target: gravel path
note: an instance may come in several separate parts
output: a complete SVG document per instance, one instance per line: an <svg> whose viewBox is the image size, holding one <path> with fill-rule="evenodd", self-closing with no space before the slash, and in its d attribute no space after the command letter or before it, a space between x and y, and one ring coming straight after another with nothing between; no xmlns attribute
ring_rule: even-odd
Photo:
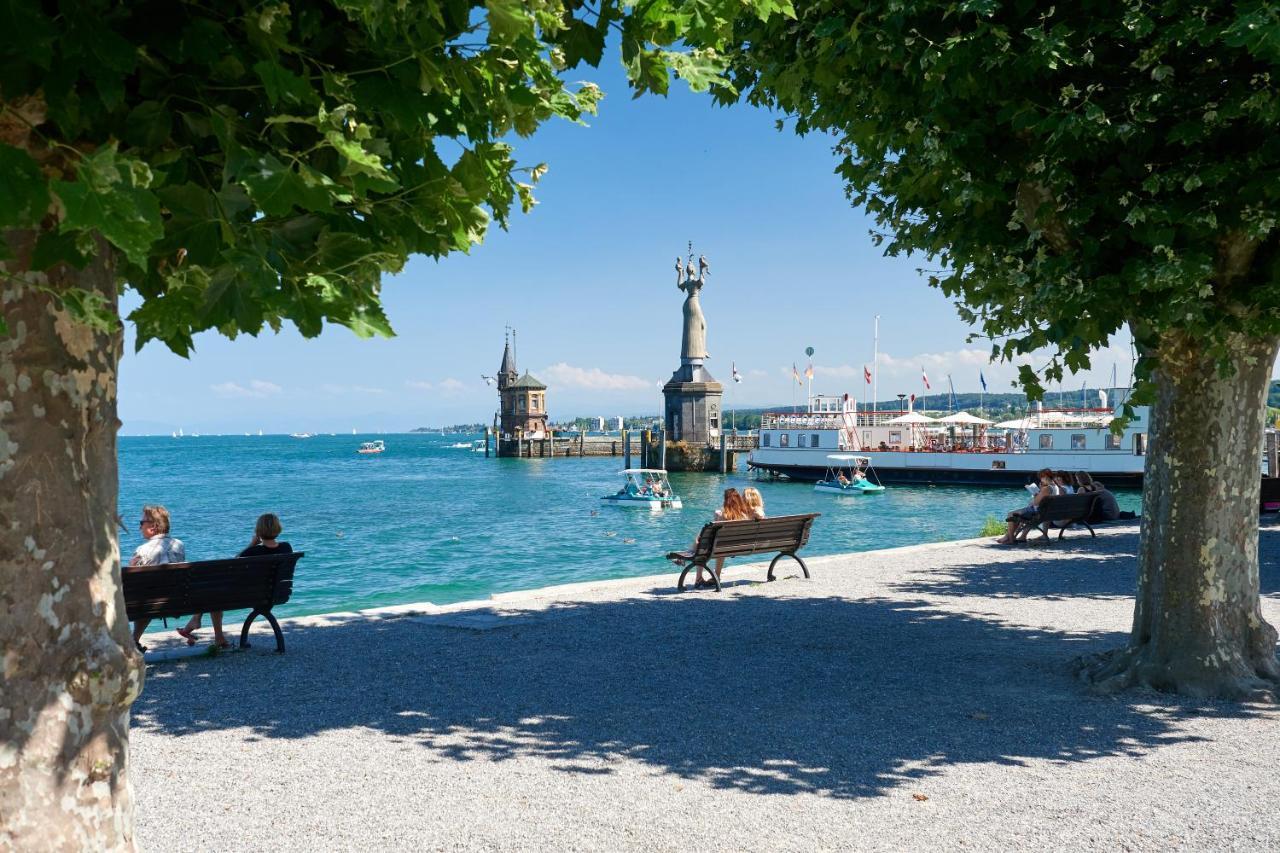
<svg viewBox="0 0 1280 853"><path fill-rule="evenodd" d="M1088 695L1070 674L1073 657L1121 644L1131 617L1137 530L1128 526L1043 547L1004 549L979 540L812 559L813 578L763 584L763 565L730 570L728 591L672 594L674 576L578 585L442 608L428 605L287 621L287 655L269 654L268 631L250 651L154 664L135 708L131 740L140 844L148 850L515 849L619 850L1038 849L1280 849L1279 712L1271 708L1184 702L1151 693L1107 699ZM1280 625L1280 532L1279 526L1261 532L1266 615Z"/></svg>

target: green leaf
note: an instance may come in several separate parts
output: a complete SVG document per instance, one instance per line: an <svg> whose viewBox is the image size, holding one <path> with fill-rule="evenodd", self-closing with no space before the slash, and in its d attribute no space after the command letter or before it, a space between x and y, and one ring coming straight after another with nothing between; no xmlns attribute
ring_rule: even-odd
<svg viewBox="0 0 1280 853"><path fill-rule="evenodd" d="M301 209L308 209L308 197L307 188L296 173L269 153L258 157L246 165L239 176L250 197L265 214L276 217L287 215L295 206Z"/></svg>
<svg viewBox="0 0 1280 853"><path fill-rule="evenodd" d="M333 318L338 322L350 328L358 337L367 338L376 336L387 337L394 337L395 333L381 308L375 305L371 306L362 305L345 318Z"/></svg>
<svg viewBox="0 0 1280 853"><path fill-rule="evenodd" d="M125 138L132 146L146 148L158 148L169 142L172 133L173 117L158 101L144 101L131 110L126 121Z"/></svg>
<svg viewBox="0 0 1280 853"><path fill-rule="evenodd" d="M0 228L19 228L33 226L41 220L47 211L50 199L44 176L35 161L23 150L0 143L0 218Z"/></svg>
<svg viewBox="0 0 1280 853"><path fill-rule="evenodd" d="M293 105L316 102L315 93L309 83L274 61L263 60L253 64L253 69L263 84L270 104L274 107L281 103Z"/></svg>
<svg viewBox="0 0 1280 853"><path fill-rule="evenodd" d="M486 0L485 5L488 11L489 35L490 42L509 43L524 35L532 36L534 31L533 20L528 13L522 0Z"/></svg>
<svg viewBox="0 0 1280 853"><path fill-rule="evenodd" d="M133 263L141 267L147 266L149 248L163 235L160 207L154 195L148 191L126 186L121 182L107 188L96 189L85 181L70 182L58 181L53 184L54 191L63 203L65 214L61 227L61 231L96 231L117 248Z"/></svg>
<svg viewBox="0 0 1280 853"><path fill-rule="evenodd" d="M593 67L598 66L603 56L605 33L581 20L574 18L559 36L558 40L564 51L564 67L571 69L584 62Z"/></svg>

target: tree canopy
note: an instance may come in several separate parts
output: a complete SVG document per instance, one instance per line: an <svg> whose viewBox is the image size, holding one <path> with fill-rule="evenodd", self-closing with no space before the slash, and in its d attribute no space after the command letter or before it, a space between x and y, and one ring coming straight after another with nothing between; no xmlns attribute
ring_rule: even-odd
<svg viewBox="0 0 1280 853"><path fill-rule="evenodd" d="M799 132L828 131L836 136L840 175L851 198L875 216L888 254L920 252L938 266L930 279L959 303L961 315L994 340L993 355L1018 355L1048 347L1057 354L1038 377L1026 368L1021 379L1037 394L1042 379L1060 380L1063 369L1088 366L1088 353L1128 323L1139 347L1138 378L1148 379L1177 339L1211 355L1221 370L1231 370L1233 336L1272 337L1280 333L1280 244L1276 234L1280 187L1280 14L1265 0L1227 4L1093 0L1052 6L1027 0L866 0L817 0L797 6L798 18L742 19L727 54L735 90L720 90L721 100L747 99L794 114ZM1137 400L1149 398L1150 386L1141 381Z"/></svg>
<svg viewBox="0 0 1280 853"><path fill-rule="evenodd" d="M115 249L117 277L143 297L133 315L139 346L154 338L185 355L199 330L255 334L288 321L310 337L327 322L346 325L359 335L391 333L379 302L380 276L400 269L412 253L437 257L472 247L493 221L505 228L515 207L528 211L544 164L519 165L511 142L554 117L578 121L595 110L601 93L592 83L568 83L565 72L600 61L607 36L615 35L637 91L665 92L671 70L701 89L718 79L714 52L670 49L682 32L715 44L744 4L720 0L646 2L629 15L621 2L470 0L394 4L367 0L218 3L11 0L0 9L7 44L0 58L0 229L40 228L43 232L29 266L39 271L63 262L82 268L97 254L92 235L99 234ZM79 318L105 329L116 321L102 295L65 287L54 295ZM761 15L787 4L756 0Z"/></svg>

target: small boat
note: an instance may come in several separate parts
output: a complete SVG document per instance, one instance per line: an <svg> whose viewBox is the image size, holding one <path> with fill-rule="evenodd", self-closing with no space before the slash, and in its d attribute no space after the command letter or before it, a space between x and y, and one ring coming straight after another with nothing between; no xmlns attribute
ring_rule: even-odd
<svg viewBox="0 0 1280 853"><path fill-rule="evenodd" d="M357 452L360 454L376 454L384 452L385 448L385 444L381 439L362 443Z"/></svg>
<svg viewBox="0 0 1280 853"><path fill-rule="evenodd" d="M625 478L623 487L616 493L602 498L607 504L623 507L636 508L646 508L652 511L667 509L682 509L682 501L674 492L668 480L666 471L662 469L632 468L619 472Z"/></svg>
<svg viewBox="0 0 1280 853"><path fill-rule="evenodd" d="M487 450L487 443L485 439L476 439L470 444L472 452L479 453L485 453Z"/></svg>
<svg viewBox="0 0 1280 853"><path fill-rule="evenodd" d="M295 433L291 434L291 437L301 439L308 439L313 437L312 434L303 432L304 433Z"/></svg>
<svg viewBox="0 0 1280 853"><path fill-rule="evenodd" d="M817 482L814 487L815 492L846 495L857 495L883 492L885 488L879 482L869 457L851 454L829 454L826 459L833 464L828 467L825 477Z"/></svg>

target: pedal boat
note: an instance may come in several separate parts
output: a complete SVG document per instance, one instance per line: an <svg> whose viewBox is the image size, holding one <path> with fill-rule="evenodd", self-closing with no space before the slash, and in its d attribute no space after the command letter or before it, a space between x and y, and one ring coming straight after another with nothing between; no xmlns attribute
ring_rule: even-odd
<svg viewBox="0 0 1280 853"><path fill-rule="evenodd" d="M814 492L843 495L857 495L879 493L885 491L885 487L879 482L869 457L850 454L831 454L826 457L833 464L828 467L825 477L814 485Z"/></svg>
<svg viewBox="0 0 1280 853"><path fill-rule="evenodd" d="M682 501L674 492L667 478L667 472L663 469L632 468L619 472L624 478L624 485L614 494L606 496L600 499L609 505L627 508L638 508L656 511L667 509L682 509Z"/></svg>

